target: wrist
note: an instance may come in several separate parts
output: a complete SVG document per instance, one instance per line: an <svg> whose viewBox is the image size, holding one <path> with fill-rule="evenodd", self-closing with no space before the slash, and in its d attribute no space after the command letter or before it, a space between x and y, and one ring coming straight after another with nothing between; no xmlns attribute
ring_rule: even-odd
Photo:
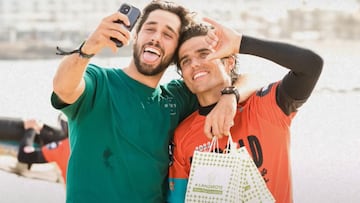
<svg viewBox="0 0 360 203"><path fill-rule="evenodd" d="M83 48L86 41L85 41L80 45L79 50L79 56L82 58L88 58L88 59L94 56L96 54L88 54L88 53L83 51Z"/></svg>
<svg viewBox="0 0 360 203"><path fill-rule="evenodd" d="M240 33L237 37L237 38L234 44L235 44L239 45L237 46L235 51L233 52L237 54L240 53L241 49L241 44L243 35L241 34Z"/></svg>
<svg viewBox="0 0 360 203"><path fill-rule="evenodd" d="M56 55L70 55L76 53L78 53L80 58L89 59L96 55L95 54L91 54L83 52L83 50L82 49L85 43L85 40L80 46L79 48L72 51L65 51L58 47L56 47L56 48L58 52L56 52Z"/></svg>
<svg viewBox="0 0 360 203"><path fill-rule="evenodd" d="M239 92L236 87L232 86L228 86L230 87L225 87L225 88L221 90L221 95L225 95L224 94L226 95L231 94L235 95L236 101L238 104L240 100L240 96Z"/></svg>

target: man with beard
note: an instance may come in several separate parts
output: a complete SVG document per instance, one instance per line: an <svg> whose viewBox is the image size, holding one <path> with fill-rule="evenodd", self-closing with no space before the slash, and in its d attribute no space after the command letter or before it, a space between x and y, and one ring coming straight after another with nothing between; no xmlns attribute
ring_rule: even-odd
<svg viewBox="0 0 360 203"><path fill-rule="evenodd" d="M66 114L69 123L70 155L67 174L67 202L164 202L167 189L167 175L169 160L168 145L174 130L178 123L195 110L198 104L196 98L187 88L182 80L175 80L165 85L159 85L160 80L166 69L173 60L173 56L178 44L178 40L182 31L192 20L189 12L183 7L170 2L153 1L143 9L143 13L138 23L134 40L134 46L133 57L128 66L122 69L116 68L102 68L93 64L88 65L89 59L104 48L109 47L116 51L115 43L109 38L116 38L124 44L128 43L131 32L113 21L121 20L126 26L130 23L126 16L118 12L103 19L96 29L75 53L71 53L62 60L53 81L53 94L51 99L52 105ZM217 111L209 117L205 131L216 136L227 133L230 129L236 108L235 95L225 95L219 102L219 107Z"/></svg>

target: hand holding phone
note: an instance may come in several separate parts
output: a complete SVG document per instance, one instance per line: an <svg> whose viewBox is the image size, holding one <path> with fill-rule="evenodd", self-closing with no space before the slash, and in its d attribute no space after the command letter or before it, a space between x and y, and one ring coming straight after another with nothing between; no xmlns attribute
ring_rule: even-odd
<svg viewBox="0 0 360 203"><path fill-rule="evenodd" d="M130 31L132 30L137 21L141 14L141 11L137 8L129 4L123 3L125 4L122 4L118 11L128 16L130 24L129 26L125 26L122 22L121 20L113 21L116 23L122 24L123 25ZM123 46L122 42L115 38L111 37L110 39L115 42L117 47L121 47Z"/></svg>

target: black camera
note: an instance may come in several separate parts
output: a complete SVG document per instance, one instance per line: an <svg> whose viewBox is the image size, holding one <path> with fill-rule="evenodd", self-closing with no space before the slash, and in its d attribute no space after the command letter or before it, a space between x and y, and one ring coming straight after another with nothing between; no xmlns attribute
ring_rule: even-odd
<svg viewBox="0 0 360 203"><path fill-rule="evenodd" d="M122 6L119 11L124 14L127 14L130 10L130 6L125 4L125 5Z"/></svg>
<svg viewBox="0 0 360 203"><path fill-rule="evenodd" d="M120 12L128 16L130 22L130 26L126 26L126 28L130 31L131 31L139 17L140 17L141 13L141 11L137 8L129 4L125 4L125 3L121 5L121 7L117 10ZM123 45L120 41L116 39L111 37L110 39L115 42L117 47L121 47ZM122 24L122 21L118 20L113 22L117 23Z"/></svg>

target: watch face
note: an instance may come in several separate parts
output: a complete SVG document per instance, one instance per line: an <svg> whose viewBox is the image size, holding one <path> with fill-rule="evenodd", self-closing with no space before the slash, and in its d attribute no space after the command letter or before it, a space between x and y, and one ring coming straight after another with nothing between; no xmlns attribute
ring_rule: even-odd
<svg viewBox="0 0 360 203"><path fill-rule="evenodd" d="M234 94L236 97L237 102L239 102L240 98L240 96L238 90L233 86L229 86L231 87L225 87L221 92L221 94Z"/></svg>
<svg viewBox="0 0 360 203"><path fill-rule="evenodd" d="M235 87L228 87L224 88L221 92L224 94L230 94L234 93L234 91Z"/></svg>

